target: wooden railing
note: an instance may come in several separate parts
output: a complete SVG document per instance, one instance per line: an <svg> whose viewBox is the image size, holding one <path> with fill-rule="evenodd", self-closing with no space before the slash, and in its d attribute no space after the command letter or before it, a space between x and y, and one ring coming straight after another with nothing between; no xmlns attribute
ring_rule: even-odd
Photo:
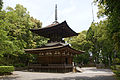
<svg viewBox="0 0 120 80"><path fill-rule="evenodd" d="M31 64L27 67L32 68L72 68L74 66L71 64L49 64L42 66L44 65L38 64Z"/></svg>
<svg viewBox="0 0 120 80"><path fill-rule="evenodd" d="M44 65L38 64L31 64L28 66L28 70L32 71L36 71L39 72L37 71L42 72L71 72L73 69L73 65L71 64L49 64L42 66Z"/></svg>

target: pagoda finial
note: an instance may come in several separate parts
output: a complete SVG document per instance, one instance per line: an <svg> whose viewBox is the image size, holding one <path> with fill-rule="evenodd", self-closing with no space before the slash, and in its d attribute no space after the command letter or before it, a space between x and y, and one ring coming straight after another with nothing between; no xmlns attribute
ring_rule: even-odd
<svg viewBox="0 0 120 80"><path fill-rule="evenodd" d="M57 22L57 3L55 6L55 22Z"/></svg>
<svg viewBox="0 0 120 80"><path fill-rule="evenodd" d="M55 21L52 23L56 24L57 23L58 25L57 16L57 3L55 6Z"/></svg>

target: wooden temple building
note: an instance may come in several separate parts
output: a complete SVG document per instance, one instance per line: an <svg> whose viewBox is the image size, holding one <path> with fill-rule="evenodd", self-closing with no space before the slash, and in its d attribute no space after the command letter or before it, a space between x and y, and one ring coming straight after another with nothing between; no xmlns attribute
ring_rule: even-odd
<svg viewBox="0 0 120 80"><path fill-rule="evenodd" d="M50 25L49 25L46 27L38 29L30 29L32 32L37 34L46 38L49 38L50 39L47 44L44 45L38 48L32 49L25 49L26 54L27 53L36 54L38 58L37 64L33 64L29 65L29 69L33 69L34 71L47 72L71 72L73 69L73 57L74 55L83 53L82 51L78 51L70 47L68 43L67 45L63 39L64 38L70 37L72 36L76 36L79 34L75 32L68 26L68 25L66 21L65 21L61 23L57 22L57 18L55 18L55 21Z"/></svg>

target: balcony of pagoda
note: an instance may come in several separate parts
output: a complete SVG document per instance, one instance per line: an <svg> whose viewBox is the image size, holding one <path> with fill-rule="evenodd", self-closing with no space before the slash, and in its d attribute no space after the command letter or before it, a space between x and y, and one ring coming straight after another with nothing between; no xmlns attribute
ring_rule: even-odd
<svg viewBox="0 0 120 80"><path fill-rule="evenodd" d="M73 69L73 65L71 64L48 64L44 65L38 64L30 64L28 67L29 72L30 71L43 72L58 72L62 73L67 72L71 72Z"/></svg>

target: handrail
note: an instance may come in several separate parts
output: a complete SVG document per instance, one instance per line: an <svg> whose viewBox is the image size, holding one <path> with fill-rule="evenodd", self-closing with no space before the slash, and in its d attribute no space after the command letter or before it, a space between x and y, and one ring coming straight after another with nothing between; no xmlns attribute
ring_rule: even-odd
<svg viewBox="0 0 120 80"><path fill-rule="evenodd" d="M48 64L45 66L74 66L71 64ZM43 66L40 64L31 64L28 66Z"/></svg>

